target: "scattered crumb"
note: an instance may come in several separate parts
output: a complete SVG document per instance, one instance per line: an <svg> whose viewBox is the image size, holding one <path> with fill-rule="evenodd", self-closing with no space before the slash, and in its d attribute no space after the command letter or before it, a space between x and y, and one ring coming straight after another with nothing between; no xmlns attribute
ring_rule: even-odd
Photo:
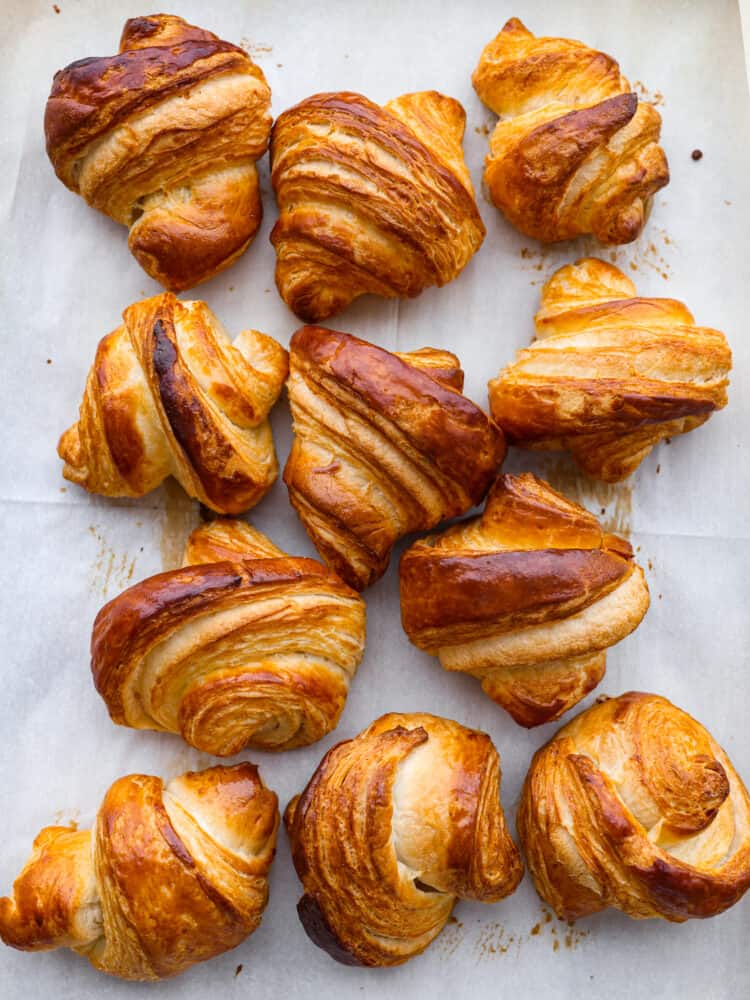
<svg viewBox="0 0 750 1000"><path fill-rule="evenodd" d="M660 464L657 464L656 471L656 475L660 474Z"/></svg>
<svg viewBox="0 0 750 1000"><path fill-rule="evenodd" d="M530 936L535 936L539 934L541 930L541 924L537 923L532 928L530 932Z"/></svg>
<svg viewBox="0 0 750 1000"><path fill-rule="evenodd" d="M647 563L648 568L651 572L653 569L653 564L651 559L649 559Z"/></svg>
<svg viewBox="0 0 750 1000"><path fill-rule="evenodd" d="M263 291L266 293L270 293L271 289L269 288L267 288Z"/></svg>
<svg viewBox="0 0 750 1000"><path fill-rule="evenodd" d="M695 161L701 160L703 156L703 152L699 149L694 149L691 154L691 158Z"/></svg>
<svg viewBox="0 0 750 1000"><path fill-rule="evenodd" d="M724 200L724 204L728 206L732 206L732 202L728 200Z"/></svg>
<svg viewBox="0 0 750 1000"><path fill-rule="evenodd" d="M559 941L556 937L553 943L553 951L557 952L559 949L560 945Z"/></svg>
<svg viewBox="0 0 750 1000"><path fill-rule="evenodd" d="M238 964L237 966L234 974L235 978L240 975L243 969L243 964Z"/></svg>
<svg viewBox="0 0 750 1000"><path fill-rule="evenodd" d="M484 135L485 136L489 135L489 128L487 124L483 124L480 126L475 126L474 130L476 134Z"/></svg>
<svg viewBox="0 0 750 1000"><path fill-rule="evenodd" d="M254 43L245 37L244 37L239 41L239 45L249 56L263 55L273 51L273 47L264 43Z"/></svg>
<svg viewBox="0 0 750 1000"><path fill-rule="evenodd" d="M277 68L283 68L283 64L279 63L277 63Z"/></svg>
<svg viewBox="0 0 750 1000"><path fill-rule="evenodd" d="M235 290L235 286L229 286L228 290L229 292L233 292Z"/></svg>
<svg viewBox="0 0 750 1000"><path fill-rule="evenodd" d="M65 493L67 492L67 488L65 487L60 487L60 492L64 494Z"/></svg>
<svg viewBox="0 0 750 1000"><path fill-rule="evenodd" d="M609 696L605 694L600 694L602 695L597 696L595 700L595 704L601 704L609 700Z"/></svg>
<svg viewBox="0 0 750 1000"><path fill-rule="evenodd" d="M53 4L52 6L53 10L56 14L60 14L61 13L61 9L57 4Z"/></svg>
<svg viewBox="0 0 750 1000"><path fill-rule="evenodd" d="M450 924L458 924L458 920L452 913L448 920L449 925Z"/></svg>
<svg viewBox="0 0 750 1000"><path fill-rule="evenodd" d="M661 600L662 598L662 594L660 594L662 593L658 594L658 599Z"/></svg>
<svg viewBox="0 0 750 1000"><path fill-rule="evenodd" d="M641 97L653 105L658 106L664 104L664 95L659 91L652 92L640 81L634 81L633 87Z"/></svg>
<svg viewBox="0 0 750 1000"><path fill-rule="evenodd" d="M47 366L52 364L52 359L48 358L46 361Z"/></svg>
<svg viewBox="0 0 750 1000"><path fill-rule="evenodd" d="M606 509L605 507L601 507L600 512L601 515L603 515L606 513Z"/></svg>
<svg viewBox="0 0 750 1000"><path fill-rule="evenodd" d="M664 440L666 445L671 445L672 440L671 437L666 437Z"/></svg>
<svg viewBox="0 0 750 1000"><path fill-rule="evenodd" d="M634 261L630 261L630 266L631 270L636 271L638 270L637 265Z"/></svg>

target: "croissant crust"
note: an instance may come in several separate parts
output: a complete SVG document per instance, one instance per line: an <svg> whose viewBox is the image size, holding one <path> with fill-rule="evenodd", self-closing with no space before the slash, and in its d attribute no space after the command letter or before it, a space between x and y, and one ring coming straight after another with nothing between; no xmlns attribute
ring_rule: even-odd
<svg viewBox="0 0 750 1000"><path fill-rule="evenodd" d="M475 203L471 181L463 158L464 110L456 100L431 91L405 95L381 107L359 94L343 92L313 95L280 115L274 126L271 144L272 181L279 207L279 218L270 236L277 253L276 282L283 300L303 320L314 323L334 315L363 293L392 297L414 297L428 286L445 284L457 276L480 245L486 233Z"/></svg>
<svg viewBox="0 0 750 1000"><path fill-rule="evenodd" d="M150 276L173 291L189 288L223 270L244 251L260 225L262 212L256 164L267 148L271 126L270 92L262 72L241 49L175 16L159 14L126 21L117 56L80 59L56 74L45 112L46 149L59 179L93 206L130 229L129 248Z"/></svg>
<svg viewBox="0 0 750 1000"><path fill-rule="evenodd" d="M364 651L365 613L363 600L337 577L314 560L287 556L246 523L222 519L197 529L189 538L185 568L153 576L121 593L98 613L92 635L92 674L114 722L138 728L175 731L195 748L219 756L231 756L249 745L263 750L284 750L315 742L335 727L345 704L350 682Z"/></svg>
<svg viewBox="0 0 750 1000"><path fill-rule="evenodd" d="M323 759L304 792L289 804L285 816L295 866L305 892L298 905L298 914L311 940L338 961L350 965L385 966L398 965L424 950L446 925L457 897L494 903L514 891L522 876L523 864L507 829L499 798L500 770L498 754L488 736L448 720L425 714L386 714L355 738L335 746Z"/></svg>
<svg viewBox="0 0 750 1000"><path fill-rule="evenodd" d="M649 593L642 570L634 562L632 548L625 540L604 533L594 516L530 474L500 476L489 493L483 514L412 545L401 558L400 572L402 624L411 642L438 657L445 670L466 672L478 678L487 694L510 713L519 724L529 727L556 719L584 697L603 678L607 649L635 629L648 609Z"/></svg>
<svg viewBox="0 0 750 1000"><path fill-rule="evenodd" d="M254 764L245 763L183 774L165 786L157 776L129 775L111 785L99 810L93 831L58 826L45 828L37 835L31 857L14 884L13 897L0 899L0 935L6 944L29 952L67 946L85 956L98 970L130 980L159 980L179 974L194 965L235 947L257 928L268 897L268 874L274 854L279 815L276 795L264 787Z"/></svg>
<svg viewBox="0 0 750 1000"><path fill-rule="evenodd" d="M517 18L512 18L484 49L472 78L478 97L501 118L490 138L490 152L486 159L484 179L493 202L519 231L543 242L554 242L592 233L602 244L622 244L635 240L645 225L653 195L669 182L669 169L663 149L659 145L661 117L652 105L640 101L614 59L575 40L533 36Z"/></svg>
<svg viewBox="0 0 750 1000"><path fill-rule="evenodd" d="M202 301L178 301L172 294L166 293L130 306L123 314L124 324L101 340L86 386L78 421L61 436L57 451L65 463L63 477L93 492L109 496L144 496L172 474L188 494L219 513L239 513L258 503L272 485L279 471L267 416L280 392L288 371L287 353L276 341L256 331L244 331L232 344L215 316Z"/></svg>
<svg viewBox="0 0 750 1000"><path fill-rule="evenodd" d="M571 920L614 906L634 918L659 917L676 922L719 914L738 901L750 885L750 797L724 752L700 724L661 696L633 692L597 703L567 725L535 755L523 790L517 826L538 892L560 917Z"/></svg>
<svg viewBox="0 0 750 1000"><path fill-rule="evenodd" d="M628 477L660 440L690 431L705 422L714 411L724 407L732 356L723 333L696 325L690 311L678 300L637 297L634 284L616 267L591 257L557 270L543 288L540 309L535 318L537 339L489 384L491 413L513 444L535 448L568 450L587 476L613 483Z"/></svg>
<svg viewBox="0 0 750 1000"><path fill-rule="evenodd" d="M393 544L406 533L433 527L442 520L463 513L482 499L505 452L504 437L481 410L460 393L464 378L455 355L427 348L406 354L395 354L344 333L308 326L296 331L290 345L289 401L294 421L295 440L283 475L291 501L312 539L328 564L354 588L363 589L384 574Z"/></svg>

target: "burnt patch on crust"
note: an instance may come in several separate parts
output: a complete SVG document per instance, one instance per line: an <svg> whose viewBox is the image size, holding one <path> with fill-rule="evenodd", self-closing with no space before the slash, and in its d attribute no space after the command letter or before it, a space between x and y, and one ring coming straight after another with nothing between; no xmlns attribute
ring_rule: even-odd
<svg viewBox="0 0 750 1000"><path fill-rule="evenodd" d="M297 911L304 929L311 941L327 953L332 958L341 964L349 966L360 966L364 965L340 940L333 931L317 901L311 896L306 894L301 897L297 905Z"/></svg>

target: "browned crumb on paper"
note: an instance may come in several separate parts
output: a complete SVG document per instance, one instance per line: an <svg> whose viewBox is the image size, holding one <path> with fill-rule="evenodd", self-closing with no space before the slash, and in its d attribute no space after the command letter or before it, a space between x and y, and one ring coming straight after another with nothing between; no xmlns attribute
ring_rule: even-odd
<svg viewBox="0 0 750 1000"><path fill-rule="evenodd" d="M239 46L251 57L257 56L261 56L273 52L273 47L264 43L254 43L244 36L239 42Z"/></svg>
<svg viewBox="0 0 750 1000"><path fill-rule="evenodd" d="M61 14L61 9L57 4L53 4L52 7L53 11L57 14Z"/></svg>
<svg viewBox="0 0 750 1000"><path fill-rule="evenodd" d="M700 161L703 157L703 153L701 150L696 148L691 152L691 157L693 161Z"/></svg>
<svg viewBox="0 0 750 1000"><path fill-rule="evenodd" d="M237 965L237 966L234 974L235 978L239 976L243 969L243 964L241 963Z"/></svg>

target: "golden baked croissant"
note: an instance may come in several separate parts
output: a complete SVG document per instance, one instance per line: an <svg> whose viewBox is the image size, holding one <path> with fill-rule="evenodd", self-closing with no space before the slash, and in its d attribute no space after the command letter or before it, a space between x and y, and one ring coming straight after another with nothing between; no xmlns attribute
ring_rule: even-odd
<svg viewBox="0 0 750 1000"><path fill-rule="evenodd" d="M91 491L108 496L144 496L172 474L188 494L219 513L239 513L258 503L275 481L278 471L271 430L267 417L282 388L288 372L288 353L273 339L254 330L243 331L232 344L213 312L201 301L178 301L170 292L130 305L123 314L124 323L101 340L88 378L78 421L61 436L57 451L65 463L63 477Z"/></svg>
<svg viewBox="0 0 750 1000"><path fill-rule="evenodd" d="M176 777L165 786L159 777L136 774L120 778L107 791L92 831L54 825L43 829L35 839L33 853L13 885L13 898L0 898L0 936L7 945L30 952L67 947L86 957L98 970L129 980L158 980L180 974L192 966L234 948L258 927L268 896L268 874L273 859L279 818L276 795L264 786L254 765L244 762L232 767L218 766Z"/></svg>
<svg viewBox="0 0 750 1000"><path fill-rule="evenodd" d="M480 246L485 234L462 149L466 113L456 100L433 91L404 95L380 107L358 93L331 93L314 95L281 114L274 125L271 143L272 181L279 207L279 218L270 236L277 253L276 283L283 300L301 319L312 323L333 316L361 294L371 293L390 298L414 297L430 285L442 286L455 278Z"/></svg>
<svg viewBox="0 0 750 1000"><path fill-rule="evenodd" d="M287 556L259 532L241 521L219 520L193 531L185 552L185 568L159 574L127 589L103 608L95 620L92 639L92 674L114 722L136 728L176 732L197 749L219 756L230 756L249 746L265 750L283 750L312 743L335 728L346 701L349 685L364 651L365 609L363 600L332 573L312 559Z"/></svg>
<svg viewBox="0 0 750 1000"><path fill-rule="evenodd" d="M241 49L175 16L159 14L127 20L116 56L78 60L56 74L45 112L45 133L48 154L59 180L97 209L130 229L129 249L150 276L174 292L191 287L223 270L245 251L263 218L256 162L266 151L271 127L270 92L262 72Z"/></svg>
<svg viewBox="0 0 750 1000"><path fill-rule="evenodd" d="M723 750L697 721L662 697L638 692L599 702L566 725L534 757L522 794L518 828L538 893L562 919L572 920L614 906L634 918L661 917L674 922L717 915L738 901L750 885L750 797Z"/></svg>
<svg viewBox="0 0 750 1000"><path fill-rule="evenodd" d="M649 605L648 587L628 542L603 532L596 518L531 474L500 476L489 493L483 514L411 545L401 558L400 569L402 623L411 642L438 657L445 670L466 672L481 680L483 690L521 725L531 727L559 718L598 684L606 669L606 649L636 629Z"/></svg>
<svg viewBox="0 0 750 1000"><path fill-rule="evenodd" d="M662 118L652 105L639 101L614 59L575 40L534 36L514 17L483 51L472 79L478 97L501 118L491 137L484 177L492 201L515 227L528 236L548 243L592 233L602 244L621 244L636 240L646 221L653 195L669 181L668 163L659 142Z"/></svg>
<svg viewBox="0 0 750 1000"><path fill-rule="evenodd" d="M455 355L429 348L398 355L349 335L319 327L306 326L295 332L290 345L290 378L287 386L296 436L283 474L291 501L318 550L329 565L353 587L361 591L386 571L393 544L408 532L429 529L445 519L466 512L483 498L506 451L502 434L479 408L461 394L463 375Z"/></svg>
<svg viewBox="0 0 750 1000"><path fill-rule="evenodd" d="M488 735L429 714L388 714L377 720L355 738L339 744L326 754L303 793L291 801L284 816L291 843L293 860L305 892L298 904L299 917L310 939L343 965L396 966L423 951L443 929L458 898L494 903L513 892L522 878L523 864L507 829L500 799L500 759Z"/></svg>
<svg viewBox="0 0 750 1000"><path fill-rule="evenodd" d="M489 384L491 413L512 443L525 447L568 450L586 475L612 483L628 477L660 440L691 431L727 404L726 388L733 357L722 332L695 325L692 314L682 303L672 299L636 297L635 286L617 267L589 257L557 270L543 288L540 309L535 318L537 339Z"/></svg>

